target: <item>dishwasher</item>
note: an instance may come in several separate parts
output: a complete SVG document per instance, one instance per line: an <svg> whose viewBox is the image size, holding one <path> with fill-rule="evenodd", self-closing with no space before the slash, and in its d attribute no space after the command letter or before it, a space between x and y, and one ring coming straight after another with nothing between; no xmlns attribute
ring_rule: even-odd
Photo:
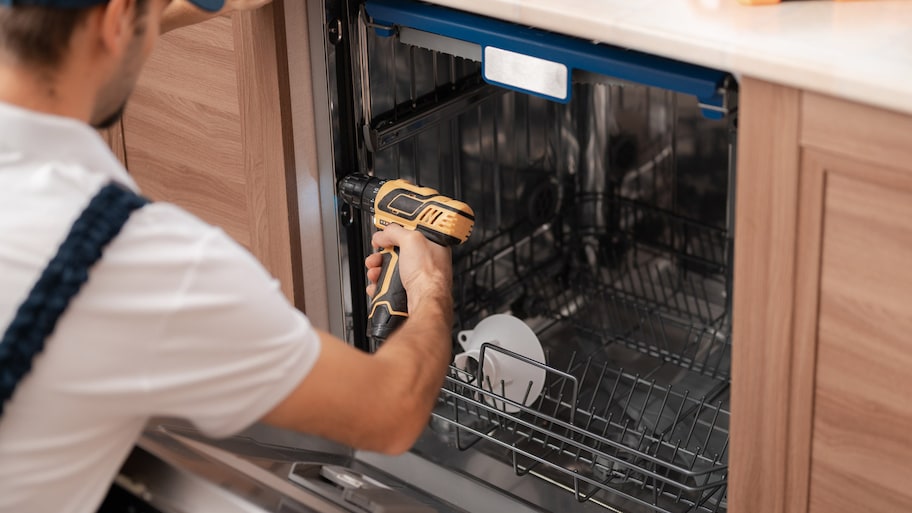
<svg viewBox="0 0 912 513"><path fill-rule="evenodd" d="M373 228L368 214L350 208L336 197L336 183L349 173L366 173L382 179L402 178L466 202L475 210L475 228L468 242L454 249L454 299L453 354L459 354L461 339L490 317L505 314L524 322L541 344L543 356L536 361L488 343L483 351L536 368L540 383L519 383L520 397L479 374L452 365L426 430L411 451L397 458L336 449L322 461L392 481L435 511L684 512L725 512L727 484L737 92L737 80L725 72L411 0L327 0L308 2L316 116L327 120L330 128L318 134L322 241L312 243L325 254L330 331L369 352L364 262ZM227 443L235 453L260 455L249 473L269 469L283 481L326 488L327 480L295 478L294 461L318 454L300 450L301 440L270 434L255 434ZM333 499L331 507L359 511L414 511L408 508L373 509ZM161 455L170 440L146 438L147 451ZM122 475L126 488L143 479ZM187 447L191 436L173 430ZM263 453L282 454L264 464Z"/></svg>
<svg viewBox="0 0 912 513"><path fill-rule="evenodd" d="M470 204L477 222L469 241L454 249L454 355L460 351L458 337L492 315L509 313L530 327L544 347L544 361L533 363L544 377L540 392L528 385L523 398L506 397L504 386L451 366L428 428L399 470L439 468L538 511L708 512L726 511L737 83L728 73L410 0L371 0L320 4L327 24L326 77L333 128L333 172L326 172L325 244L339 249L326 273L338 277L340 334L367 351L363 258L370 250L370 217L328 197L334 183L348 173L367 173L383 179L404 178ZM425 478L429 471L412 471L407 480L438 488L454 477ZM475 494L465 488L452 492L455 501ZM524 358L504 350L501 358ZM480 511L500 510L481 502Z"/></svg>

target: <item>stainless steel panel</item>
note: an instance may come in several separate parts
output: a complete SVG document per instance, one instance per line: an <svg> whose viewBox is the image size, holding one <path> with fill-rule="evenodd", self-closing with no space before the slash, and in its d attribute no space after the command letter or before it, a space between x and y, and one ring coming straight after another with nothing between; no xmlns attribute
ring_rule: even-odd
<svg viewBox="0 0 912 513"><path fill-rule="evenodd" d="M371 513L374 509L365 509L359 499L370 498L379 505L377 511L391 508L412 511L432 511L458 513L463 510L424 492L370 465L343 454L346 449L318 438L261 426L252 428L237 436L216 440L206 438L184 422L164 420L151 423L116 479L121 486L164 513L198 513L212 511L247 513L280 512Z"/></svg>

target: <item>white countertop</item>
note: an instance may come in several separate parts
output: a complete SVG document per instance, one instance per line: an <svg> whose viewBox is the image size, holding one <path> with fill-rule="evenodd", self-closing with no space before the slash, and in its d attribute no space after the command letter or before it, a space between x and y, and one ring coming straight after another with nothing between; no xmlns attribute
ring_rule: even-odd
<svg viewBox="0 0 912 513"><path fill-rule="evenodd" d="M433 3L558 32L728 71L738 76L748 76L912 114L912 0L893 0L842 2L819 0L790 1L770 6L742 6L735 0L428 0Z"/></svg>

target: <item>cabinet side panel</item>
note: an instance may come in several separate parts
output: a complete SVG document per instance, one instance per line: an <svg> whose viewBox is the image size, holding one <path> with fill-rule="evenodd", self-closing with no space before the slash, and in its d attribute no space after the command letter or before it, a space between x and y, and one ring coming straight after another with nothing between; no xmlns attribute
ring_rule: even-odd
<svg viewBox="0 0 912 513"><path fill-rule="evenodd" d="M234 14L234 27L244 169L247 184L248 216L251 248L260 260L279 281L285 294L300 308L304 308L300 260L301 262L294 169L294 161L288 90L288 74L283 17L281 2L249 12L242 12Z"/></svg>
<svg viewBox="0 0 912 513"><path fill-rule="evenodd" d="M800 93L796 90L749 79L742 81L739 123L739 145L736 207L735 260L733 311L731 462L729 497L730 512L782 512L784 506L791 350L790 346L794 281L794 251L796 234L799 154L798 139Z"/></svg>
<svg viewBox="0 0 912 513"><path fill-rule="evenodd" d="M162 38L145 68L124 117L124 136L130 171L145 193L153 199L175 203L210 223L221 227L238 242L250 248L250 233L248 228L246 182L244 171L232 24L229 17L220 17L201 24L173 31Z"/></svg>
<svg viewBox="0 0 912 513"><path fill-rule="evenodd" d="M912 474L912 373L912 232L912 178L834 156L828 163L822 260L818 347L810 501L810 512L829 513L868 511L895 513L912 511L912 490L909 485Z"/></svg>
<svg viewBox="0 0 912 513"><path fill-rule="evenodd" d="M125 167L126 165L126 150L124 144L124 138L122 122L118 121L112 126L106 129L99 130L99 133L111 149L112 152Z"/></svg>

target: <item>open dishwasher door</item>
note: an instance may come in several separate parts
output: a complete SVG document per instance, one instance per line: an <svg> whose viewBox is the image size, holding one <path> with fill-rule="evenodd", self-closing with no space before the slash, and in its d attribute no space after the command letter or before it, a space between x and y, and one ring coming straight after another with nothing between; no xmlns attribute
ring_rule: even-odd
<svg viewBox="0 0 912 513"><path fill-rule="evenodd" d="M433 497L390 475L352 457L348 449L319 439L257 425L236 436L217 440L207 438L185 423L173 421L157 421L150 424L116 478L115 485L139 500L139 506L120 509L167 513L378 513L400 512L404 513L463 512L459 508ZM115 510L111 506L101 511Z"/></svg>

